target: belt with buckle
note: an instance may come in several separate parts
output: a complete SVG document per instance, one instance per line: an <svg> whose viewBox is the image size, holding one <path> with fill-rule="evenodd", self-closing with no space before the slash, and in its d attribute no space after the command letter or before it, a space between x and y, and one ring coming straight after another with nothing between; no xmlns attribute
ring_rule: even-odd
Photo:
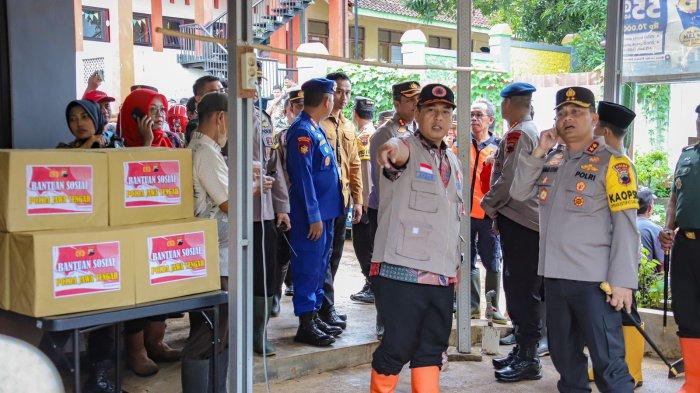
<svg viewBox="0 0 700 393"><path fill-rule="evenodd" d="M696 230L685 229L681 229L680 231L685 238L691 240L697 240L700 235L700 231Z"/></svg>

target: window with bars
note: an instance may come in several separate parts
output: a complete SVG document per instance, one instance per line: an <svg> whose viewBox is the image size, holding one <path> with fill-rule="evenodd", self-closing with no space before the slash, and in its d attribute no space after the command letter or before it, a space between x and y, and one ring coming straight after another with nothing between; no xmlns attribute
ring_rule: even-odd
<svg viewBox="0 0 700 393"><path fill-rule="evenodd" d="M378 34L378 40L379 54L378 52L379 61L396 64L402 64L402 59L400 39L404 32L383 29L379 29Z"/></svg>
<svg viewBox="0 0 700 393"><path fill-rule="evenodd" d="M110 31L109 10L104 8L83 6L82 9L82 15L83 37L86 40L109 42L110 40Z"/></svg>
<svg viewBox="0 0 700 393"><path fill-rule="evenodd" d="M358 27L358 36L359 56L355 56L355 31L354 26L350 26L349 31L349 41L350 51L352 58L356 58L365 59L365 27Z"/></svg>
<svg viewBox="0 0 700 393"><path fill-rule="evenodd" d="M132 23L133 27L133 36L135 45L149 46L152 44L151 35L151 16L147 14L133 13Z"/></svg>
<svg viewBox="0 0 700 393"><path fill-rule="evenodd" d="M328 49L329 31L329 27L328 22L321 21L315 20L308 20L307 27L307 36L309 42L319 42L323 44Z"/></svg>
<svg viewBox="0 0 700 393"><path fill-rule="evenodd" d="M163 16L163 28L172 30L179 31L181 25L191 24L195 22L191 19L180 18L170 17ZM176 49L180 49L180 41L178 37L167 36L165 34L163 37L163 44L164 48Z"/></svg>
<svg viewBox="0 0 700 393"><path fill-rule="evenodd" d="M429 36L428 42L428 46L434 48L444 49L451 50L452 48L452 40L450 37L434 36Z"/></svg>

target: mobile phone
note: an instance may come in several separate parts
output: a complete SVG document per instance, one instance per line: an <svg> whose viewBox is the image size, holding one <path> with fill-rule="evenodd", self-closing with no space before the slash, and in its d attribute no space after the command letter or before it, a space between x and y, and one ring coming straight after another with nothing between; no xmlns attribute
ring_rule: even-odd
<svg viewBox="0 0 700 393"><path fill-rule="evenodd" d="M139 122L145 115L143 112L140 108L137 107L133 109L131 113L132 118L137 122Z"/></svg>

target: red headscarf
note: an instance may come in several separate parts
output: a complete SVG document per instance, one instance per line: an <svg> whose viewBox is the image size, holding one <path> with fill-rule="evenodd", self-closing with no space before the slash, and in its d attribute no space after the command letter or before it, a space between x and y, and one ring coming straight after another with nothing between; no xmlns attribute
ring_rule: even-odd
<svg viewBox="0 0 700 393"><path fill-rule="evenodd" d="M143 140L139 131L137 123L131 113L138 107L144 115L148 116L150 112L149 107L154 98L160 98L166 113L168 109L168 104L167 100L163 95L151 90L142 88L133 90L125 99L120 111L120 125L121 135L124 140L125 146L130 147L137 147L143 145ZM153 134L154 138L151 146L158 147L173 147L173 144L162 129L158 128L153 130ZM166 120L164 115L164 121Z"/></svg>
<svg viewBox="0 0 700 393"><path fill-rule="evenodd" d="M186 107L182 105L176 104L168 109L167 116L167 120L171 131L175 131L175 120L179 119L181 132L184 133L187 127L188 122L187 111Z"/></svg>

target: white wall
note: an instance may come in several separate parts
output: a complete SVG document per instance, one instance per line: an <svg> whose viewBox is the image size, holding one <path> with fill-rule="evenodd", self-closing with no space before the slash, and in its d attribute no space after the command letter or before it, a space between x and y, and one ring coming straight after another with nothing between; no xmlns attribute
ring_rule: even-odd
<svg viewBox="0 0 700 393"><path fill-rule="evenodd" d="M696 131L695 124L697 116L695 109L700 102L700 82L695 82L691 83L679 83L671 85L670 116L669 129L669 133L667 137L667 150L669 153L669 165L673 169L683 147L687 146L688 142L688 137L696 137Z"/></svg>
<svg viewBox="0 0 700 393"><path fill-rule="evenodd" d="M163 52L154 52L152 46L142 46L134 45L134 74L135 84L144 84L154 86L167 97L177 100L192 96L192 85L197 78L206 74L202 70L185 68L176 61L179 50L165 48ZM87 86L83 76L83 59L96 58L104 58L104 64L105 80L100 89L117 98L118 102L122 101L124 97L120 97L120 84L118 2L130 0L82 0L83 5L109 9L110 19L110 42L100 42L83 40L83 51L76 53L76 93L80 97ZM167 0L163 0L163 17L177 17L194 19L194 1L189 5L185 5L183 0L179 0L172 4ZM151 0L133 0L133 12L151 14ZM213 10L214 18L226 11L226 2L222 0L220 9Z"/></svg>

